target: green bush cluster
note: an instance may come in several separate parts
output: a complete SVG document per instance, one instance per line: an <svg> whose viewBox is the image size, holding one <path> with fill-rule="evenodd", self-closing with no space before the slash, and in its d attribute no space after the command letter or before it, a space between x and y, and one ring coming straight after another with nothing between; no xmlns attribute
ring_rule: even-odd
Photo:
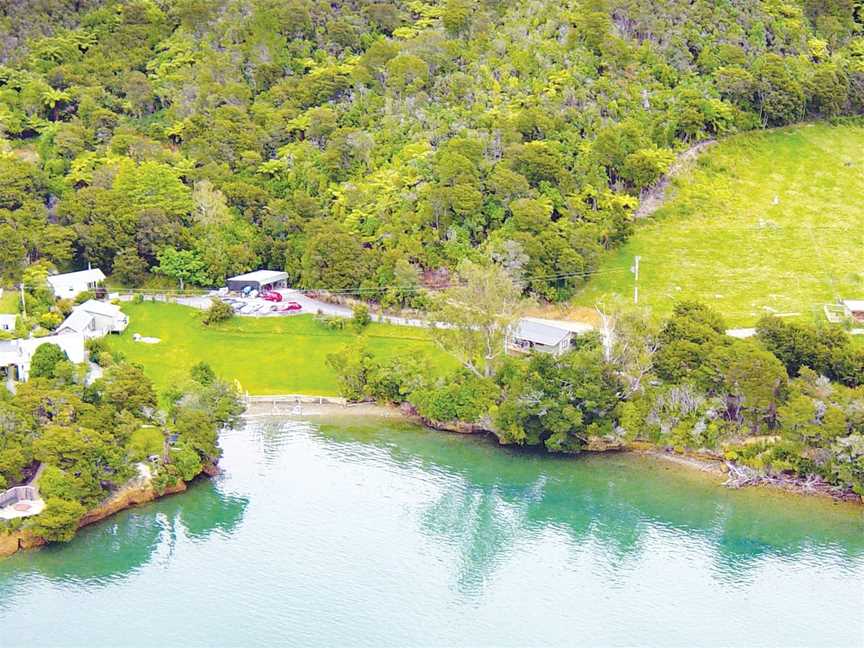
<svg viewBox="0 0 864 648"><path fill-rule="evenodd" d="M69 362L52 351L39 358L40 371L27 382L19 384L14 395L0 389L0 421L4 422L0 438L0 488L4 489L30 480L37 465L42 468L38 486L47 506L46 511L24 521L23 526L49 541L69 541L86 511L96 506L140 472L135 464L154 454L161 458L151 466L158 489L197 476L206 464L215 462L220 455L216 434L221 427L235 425L243 408L234 388L217 379L207 365L196 366L188 383L179 385L166 398L170 404L166 412L159 413L156 392L139 367L118 360L105 365L103 376L88 386L79 370L60 371ZM89 350L97 353L99 344Z"/></svg>
<svg viewBox="0 0 864 648"><path fill-rule="evenodd" d="M772 474L815 475L836 486L864 495L864 382L860 378L864 361L842 329L817 330L805 325L764 318L756 338L741 340L726 336L723 318L701 303L678 303L671 318L657 326L637 313L617 315L616 341L607 349L598 336L587 336L561 357L538 353L498 361L492 376L484 378L467 368L433 380L421 362L407 360L379 361L360 344L330 357L329 364L339 377L343 396L353 400L373 399L386 402L410 404L419 415L432 422L479 424L494 433L502 443L542 447L551 452L578 452L596 441L614 448L622 441L646 441L681 452L707 452ZM808 364L830 371L836 357L844 357L851 370L832 379Z"/></svg>

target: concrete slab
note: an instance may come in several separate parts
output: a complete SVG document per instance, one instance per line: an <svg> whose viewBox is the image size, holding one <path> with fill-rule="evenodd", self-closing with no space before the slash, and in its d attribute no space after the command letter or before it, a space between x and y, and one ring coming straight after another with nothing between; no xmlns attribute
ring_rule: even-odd
<svg viewBox="0 0 864 648"><path fill-rule="evenodd" d="M0 509L0 519L8 520L33 516L42 512L45 508L45 502L41 499L35 500L21 500L4 508Z"/></svg>

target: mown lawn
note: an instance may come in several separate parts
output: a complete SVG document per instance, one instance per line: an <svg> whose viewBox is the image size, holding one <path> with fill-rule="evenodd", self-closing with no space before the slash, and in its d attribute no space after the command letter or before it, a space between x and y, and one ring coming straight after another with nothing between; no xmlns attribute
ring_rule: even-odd
<svg viewBox="0 0 864 648"><path fill-rule="evenodd" d="M358 337L349 329L338 331L327 330L308 315L274 318L252 318L238 317L218 326L206 327L200 323L200 311L179 305L158 303L124 305L131 323L123 335L109 338L112 348L123 352L127 359L142 365L160 393L173 383L187 378L191 367L201 361L207 362L222 378L239 381L243 390L255 395L292 394L337 395L336 377L325 364L327 355L342 349ZM379 358L392 357L402 354L426 354L436 371L455 367L454 361L435 346L426 330L373 323L365 332L370 350ZM132 341L134 333L162 339L160 343L151 345Z"/></svg>
<svg viewBox="0 0 864 648"><path fill-rule="evenodd" d="M17 306L18 294L15 290L5 289L2 296L0 296L0 313L6 314L17 313Z"/></svg>
<svg viewBox="0 0 864 648"><path fill-rule="evenodd" d="M677 299L700 299L722 312L731 325L750 325L766 312L800 313L802 318L819 317L822 305L842 297L864 298L864 128L853 126L806 125L801 127L736 136L705 152L694 169L678 179L670 200L651 218L638 224L633 238L619 250L610 254L575 303L588 306L617 293L632 299L633 277L629 271L635 255L640 255L640 302L665 315Z"/></svg>

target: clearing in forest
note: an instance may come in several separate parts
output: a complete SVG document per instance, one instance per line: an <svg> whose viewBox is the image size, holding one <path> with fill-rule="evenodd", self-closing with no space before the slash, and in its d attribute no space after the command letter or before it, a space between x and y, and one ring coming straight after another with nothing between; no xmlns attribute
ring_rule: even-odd
<svg viewBox="0 0 864 648"><path fill-rule="evenodd" d="M254 395L293 394L336 395L338 391L337 377L326 364L327 355L341 350L358 339L348 321L344 330L329 330L308 315L262 318L235 317L230 321L209 327L202 325L200 311L180 305L148 302L141 304L128 304L123 307L130 319L130 326L121 336L109 338L112 349L121 351L130 362L140 363L160 394L170 386L188 380L190 368L201 361L208 363L221 378L239 381L243 389ZM436 347L426 329L372 323L364 332L368 349L378 358L426 354L434 370L455 368L455 362ZM144 344L132 340L135 333L160 339L159 344Z"/></svg>
<svg viewBox="0 0 864 648"><path fill-rule="evenodd" d="M674 180L667 202L651 218L637 223L635 233L624 247L609 254L594 277L574 302L587 307L617 294L632 301L634 277L630 270L636 255L640 256L639 303L667 315L676 300L699 299L723 313L731 326L750 325L765 313L797 313L804 318L820 317L822 305L844 297L864 298L864 126L815 124L735 136L706 151L692 169Z"/></svg>

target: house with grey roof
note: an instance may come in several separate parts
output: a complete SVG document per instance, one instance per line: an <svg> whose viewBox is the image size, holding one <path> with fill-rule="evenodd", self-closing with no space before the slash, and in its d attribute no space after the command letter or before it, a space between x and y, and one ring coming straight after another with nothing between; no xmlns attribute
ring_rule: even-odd
<svg viewBox="0 0 864 648"><path fill-rule="evenodd" d="M514 325L507 337L507 348L516 352L528 352L535 351L559 356L567 352L572 344L574 332L566 327L530 318L523 318Z"/></svg>
<svg viewBox="0 0 864 648"><path fill-rule="evenodd" d="M128 318L119 307L112 304L91 299L75 307L72 312L62 324L56 330L57 334L71 333L83 335L87 339L98 337L103 337L111 333L119 333L125 330L128 325Z"/></svg>

